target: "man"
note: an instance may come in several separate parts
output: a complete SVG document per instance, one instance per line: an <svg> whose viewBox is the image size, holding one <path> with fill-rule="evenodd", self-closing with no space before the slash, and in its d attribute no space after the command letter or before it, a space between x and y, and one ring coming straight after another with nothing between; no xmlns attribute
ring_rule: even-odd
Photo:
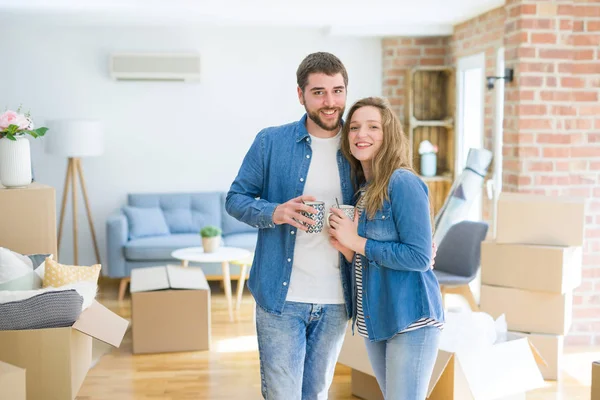
<svg viewBox="0 0 600 400"><path fill-rule="evenodd" d="M226 210L234 217L259 229L254 261L248 285L257 303L256 320L260 359L262 395L268 399L326 399L352 308L350 267L330 243L326 228L319 234L306 233L307 225L314 223L300 211L315 213L315 209L303 203L316 200L325 201L325 212L338 201L342 204L352 204L354 191L350 178L350 166L339 151L342 117L346 106L347 72L341 61L330 53L319 52L308 55L297 69L298 99L307 111L300 121L277 127L266 128L259 133L247 154L227 196Z"/></svg>

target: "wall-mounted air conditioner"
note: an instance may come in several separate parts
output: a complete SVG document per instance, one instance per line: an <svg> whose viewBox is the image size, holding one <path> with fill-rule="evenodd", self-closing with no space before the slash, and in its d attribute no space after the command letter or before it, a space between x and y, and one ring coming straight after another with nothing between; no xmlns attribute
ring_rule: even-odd
<svg viewBox="0 0 600 400"><path fill-rule="evenodd" d="M200 55L193 53L180 53L176 54L164 53L114 53L110 55L109 68L111 78L118 80L165 81L198 81L200 78Z"/></svg>

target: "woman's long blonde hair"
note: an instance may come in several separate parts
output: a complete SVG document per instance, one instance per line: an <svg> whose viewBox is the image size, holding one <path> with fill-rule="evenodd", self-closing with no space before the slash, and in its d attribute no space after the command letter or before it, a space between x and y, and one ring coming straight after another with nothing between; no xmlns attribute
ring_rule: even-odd
<svg viewBox="0 0 600 400"><path fill-rule="evenodd" d="M367 186L364 198L365 208L369 217L373 217L377 210L383 206L385 200L389 200L388 185L394 170L401 168L414 172L410 155L408 138L404 134L401 123L386 99L377 97L367 97L356 102L350 109L342 131L341 148L343 154L350 163L353 182L357 191L366 181L361 162L351 155L349 139L350 124L354 113L360 108L368 106L377 108L381 115L382 123L383 141L382 145L372 161L372 178Z"/></svg>

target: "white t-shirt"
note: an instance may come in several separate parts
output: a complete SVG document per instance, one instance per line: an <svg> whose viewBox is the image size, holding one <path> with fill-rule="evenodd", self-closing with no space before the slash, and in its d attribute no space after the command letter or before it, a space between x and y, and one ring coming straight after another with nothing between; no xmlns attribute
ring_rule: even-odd
<svg viewBox="0 0 600 400"><path fill-rule="evenodd" d="M301 230L297 230L291 278L286 300L305 303L328 304L344 304L344 299L340 273L339 253L329 242L326 222L321 233L316 234L310 234ZM319 201L325 201L325 214L335 204L337 198L342 205L341 185L337 161L337 154L340 144L341 131L333 138L319 138L311 135L311 141L312 155L304 189L304 195L312 195Z"/></svg>

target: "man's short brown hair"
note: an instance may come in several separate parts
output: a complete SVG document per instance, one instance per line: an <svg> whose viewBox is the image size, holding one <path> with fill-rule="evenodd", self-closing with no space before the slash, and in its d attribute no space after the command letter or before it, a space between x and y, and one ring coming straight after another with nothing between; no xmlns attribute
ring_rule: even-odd
<svg viewBox="0 0 600 400"><path fill-rule="evenodd" d="M308 82L308 78L311 73L323 73L330 76L340 73L344 80L344 84L347 88L348 82L348 75L344 65L338 57L330 53L324 52L318 52L307 55L297 69L297 83L303 93Z"/></svg>

